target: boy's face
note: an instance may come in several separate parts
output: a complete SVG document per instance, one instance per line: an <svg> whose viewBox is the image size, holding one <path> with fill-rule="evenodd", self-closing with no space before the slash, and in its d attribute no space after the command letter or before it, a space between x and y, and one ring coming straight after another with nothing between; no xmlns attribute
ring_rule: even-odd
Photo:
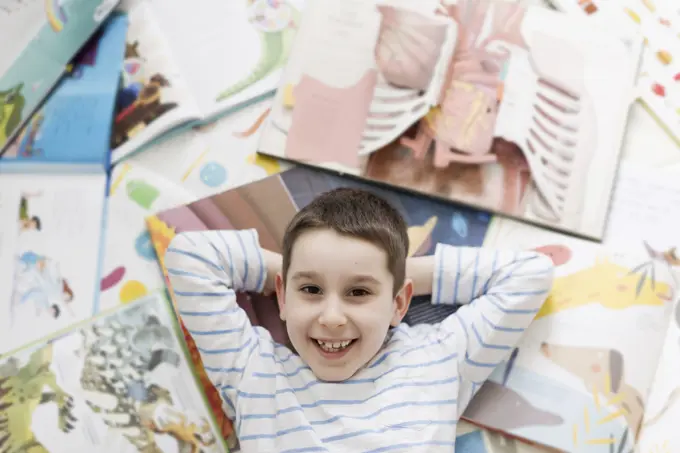
<svg viewBox="0 0 680 453"><path fill-rule="evenodd" d="M300 235L292 248L290 265L285 286L280 274L276 279L277 296L280 306L281 318L286 321L288 334L294 347L318 378L328 381L340 381L348 379L372 359L382 346L389 327L398 325L405 314L412 294L412 283L408 281L397 295L393 297L393 277L387 267L387 255L385 251L369 242L359 239L343 236L329 229L307 231Z"/></svg>

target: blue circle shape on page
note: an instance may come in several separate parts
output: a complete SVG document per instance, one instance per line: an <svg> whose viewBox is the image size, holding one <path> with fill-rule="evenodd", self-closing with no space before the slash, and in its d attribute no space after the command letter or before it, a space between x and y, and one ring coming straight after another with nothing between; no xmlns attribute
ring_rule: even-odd
<svg viewBox="0 0 680 453"><path fill-rule="evenodd" d="M210 187L217 187L225 183L227 179L227 173L226 168L222 165L216 162L212 161L205 164L201 169L200 174L200 178L202 182L206 185Z"/></svg>
<svg viewBox="0 0 680 453"><path fill-rule="evenodd" d="M148 231L143 231L145 232L141 232L135 241L135 249L139 256L149 261L155 260L156 254Z"/></svg>

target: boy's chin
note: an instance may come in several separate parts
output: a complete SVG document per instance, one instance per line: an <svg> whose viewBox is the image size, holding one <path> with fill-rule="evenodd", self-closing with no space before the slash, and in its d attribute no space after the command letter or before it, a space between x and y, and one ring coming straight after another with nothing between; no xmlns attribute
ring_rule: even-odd
<svg viewBox="0 0 680 453"><path fill-rule="evenodd" d="M327 367L320 365L315 366L310 366L314 374L319 380L327 382L342 382L347 380L351 378L359 369L355 367L352 367L349 365L340 369L337 368Z"/></svg>

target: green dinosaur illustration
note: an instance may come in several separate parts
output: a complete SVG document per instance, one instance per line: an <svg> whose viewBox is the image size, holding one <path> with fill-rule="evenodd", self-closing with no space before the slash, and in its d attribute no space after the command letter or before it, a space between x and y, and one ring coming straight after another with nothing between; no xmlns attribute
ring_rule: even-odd
<svg viewBox="0 0 680 453"><path fill-rule="evenodd" d="M56 376L50 368L52 360L52 345L47 345L32 353L28 361L23 367L19 366L17 359L11 358L0 366L0 452L5 453L48 453L47 449L35 436L32 429L33 419L33 414L40 404L56 403L58 410L58 428L64 432L72 431L76 420L71 411L73 407L72 397L65 392L57 383Z"/></svg>
<svg viewBox="0 0 680 453"><path fill-rule="evenodd" d="M277 8L289 8L290 14L290 21L283 29L272 31L268 31L258 28L261 44L261 52L260 57L254 69L245 77L221 93L216 100L219 102L237 94L263 79L276 70L283 67L288 59L292 46L297 27L301 15L299 10L287 2L278 1L276 6L266 6L272 11ZM261 3L269 0L247 0L249 8L253 10ZM264 20L262 14L253 14L249 19L252 24Z"/></svg>
<svg viewBox="0 0 680 453"><path fill-rule="evenodd" d="M0 148L4 146L11 135L21 123L23 110L25 103L25 99L21 92L24 83L20 83L5 91L0 91Z"/></svg>

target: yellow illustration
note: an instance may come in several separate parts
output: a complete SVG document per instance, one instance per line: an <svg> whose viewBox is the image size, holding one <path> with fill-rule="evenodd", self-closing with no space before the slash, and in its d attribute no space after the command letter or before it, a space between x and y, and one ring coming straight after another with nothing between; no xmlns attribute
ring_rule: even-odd
<svg viewBox="0 0 680 453"><path fill-rule="evenodd" d="M665 441L652 446L650 449L645 451L644 453L671 453L671 451L670 442L667 440Z"/></svg>
<svg viewBox="0 0 680 453"><path fill-rule="evenodd" d="M294 86L292 84L288 84L283 87L283 98L282 103L285 108L292 109L295 103L295 99L293 93Z"/></svg>
<svg viewBox="0 0 680 453"><path fill-rule="evenodd" d="M170 227L157 216L151 216L146 219L147 226L152 243L155 249L160 264L164 274L166 273L166 268L164 262L165 253L170 243L176 234L174 227Z"/></svg>
<svg viewBox="0 0 680 453"><path fill-rule="evenodd" d="M599 304L608 309L623 309L638 305L661 306L672 297L672 288L667 284L646 279L641 280L640 274L631 273L629 268L614 263L607 259L598 259L593 265L563 277L556 278L550 295L536 316L537 319L553 314L591 304Z"/></svg>
<svg viewBox="0 0 680 453"><path fill-rule="evenodd" d="M278 161L274 158L266 156L261 155L257 153L252 153L254 154L249 155L246 160L249 164L258 166L264 170L268 175L273 175L281 172L281 167Z"/></svg>
<svg viewBox="0 0 680 453"><path fill-rule="evenodd" d="M415 255L425 247L423 246L429 245L429 241L433 230L437 223L438 218L436 216L432 216L422 225L413 226L408 228L409 245L408 256L410 257Z"/></svg>

